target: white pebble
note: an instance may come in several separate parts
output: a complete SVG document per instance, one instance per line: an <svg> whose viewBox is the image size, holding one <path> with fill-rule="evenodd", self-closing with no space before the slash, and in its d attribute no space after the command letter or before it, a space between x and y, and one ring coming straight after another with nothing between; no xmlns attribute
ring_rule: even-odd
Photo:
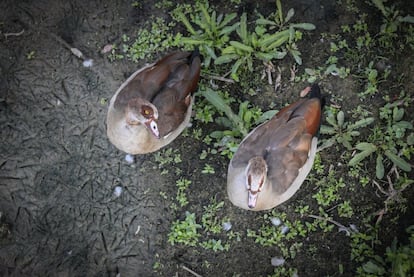
<svg viewBox="0 0 414 277"><path fill-rule="evenodd" d="M351 230L357 233L359 232L359 231L356 225L355 224L351 224L348 226L352 229Z"/></svg>
<svg viewBox="0 0 414 277"><path fill-rule="evenodd" d="M92 67L93 63L93 60L91 59L85 59L83 62L83 66L86 67Z"/></svg>
<svg viewBox="0 0 414 277"><path fill-rule="evenodd" d="M222 227L224 231L228 231L232 228L232 224L229 222L223 222Z"/></svg>
<svg viewBox="0 0 414 277"><path fill-rule="evenodd" d="M275 267L283 265L285 263L285 259L284 258L274 257L271 260L271 262L272 266L276 266Z"/></svg>
<svg viewBox="0 0 414 277"><path fill-rule="evenodd" d="M117 198L118 197L122 194L123 190L124 189L120 186L116 186L114 190L114 194Z"/></svg>
<svg viewBox="0 0 414 277"><path fill-rule="evenodd" d="M281 224L281 220L278 218L274 217L270 219L272 224L275 226L279 226Z"/></svg>
<svg viewBox="0 0 414 277"><path fill-rule="evenodd" d="M134 156L129 154L128 153L125 157L125 161L130 164L134 163Z"/></svg>
<svg viewBox="0 0 414 277"><path fill-rule="evenodd" d="M282 226L281 230L281 234L283 234L283 235L289 232L289 227L285 225L283 226Z"/></svg>

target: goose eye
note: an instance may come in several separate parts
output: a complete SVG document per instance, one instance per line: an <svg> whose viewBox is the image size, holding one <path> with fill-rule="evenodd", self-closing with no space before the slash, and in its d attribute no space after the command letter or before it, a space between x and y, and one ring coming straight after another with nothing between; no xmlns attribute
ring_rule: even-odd
<svg viewBox="0 0 414 277"><path fill-rule="evenodd" d="M141 113L145 118L149 119L149 118L153 117L153 112L151 107L147 106L143 106L141 112Z"/></svg>

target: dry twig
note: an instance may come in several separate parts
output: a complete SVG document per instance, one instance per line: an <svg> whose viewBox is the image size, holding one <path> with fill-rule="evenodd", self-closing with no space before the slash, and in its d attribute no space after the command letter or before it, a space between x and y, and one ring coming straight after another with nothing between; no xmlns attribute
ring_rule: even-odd
<svg viewBox="0 0 414 277"><path fill-rule="evenodd" d="M230 83L234 83L234 80L233 79L225 78L225 76L208 75L207 75L208 78L221 81L224 82Z"/></svg>
<svg viewBox="0 0 414 277"><path fill-rule="evenodd" d="M339 228L339 231L345 231L347 235L350 235L352 233L357 232L356 227L352 225L349 227L347 227L336 221L329 218L325 218L320 216L314 215L309 215L307 216L316 219L327 221L335 225Z"/></svg>
<svg viewBox="0 0 414 277"><path fill-rule="evenodd" d="M187 267L184 265L182 265L182 268L187 271L193 275L197 277L202 277L202 275L200 275Z"/></svg>
<svg viewBox="0 0 414 277"><path fill-rule="evenodd" d="M6 39L10 36L18 36L22 35L25 31L24 28L22 31L18 32L5 33L4 36Z"/></svg>

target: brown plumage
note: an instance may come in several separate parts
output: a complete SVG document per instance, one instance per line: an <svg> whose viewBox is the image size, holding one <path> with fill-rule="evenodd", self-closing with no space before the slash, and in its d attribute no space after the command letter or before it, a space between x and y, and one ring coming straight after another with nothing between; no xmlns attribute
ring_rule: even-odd
<svg viewBox="0 0 414 277"><path fill-rule="evenodd" d="M132 74L119 88L110 101L107 118L107 134L111 142L119 149L130 154L141 154L153 152L170 143L184 130L190 119L193 100L192 93L196 90L200 73L200 58L197 50L193 52L175 52L166 56L155 63L144 67Z"/></svg>
<svg viewBox="0 0 414 277"><path fill-rule="evenodd" d="M315 85L310 89L310 98L302 99L282 109L273 118L259 126L247 135L240 145L229 164L227 182L227 189L229 198L233 204L242 208L255 211L270 209L282 203L291 197L297 191L312 167L316 152L317 134L320 125L322 104L319 87Z"/></svg>

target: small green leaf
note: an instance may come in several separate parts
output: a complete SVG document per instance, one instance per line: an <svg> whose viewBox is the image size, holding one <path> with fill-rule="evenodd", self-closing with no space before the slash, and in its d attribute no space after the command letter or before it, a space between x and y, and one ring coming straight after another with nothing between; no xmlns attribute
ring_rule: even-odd
<svg viewBox="0 0 414 277"><path fill-rule="evenodd" d="M245 102L240 103L239 107L239 111L238 116L241 118L243 118L243 116L248 110L248 106L249 102L247 101L243 101Z"/></svg>
<svg viewBox="0 0 414 277"><path fill-rule="evenodd" d="M352 147L349 141L345 139L344 139L342 140L341 141L341 142L344 146L346 148L349 150L353 149L352 148ZM339 142L339 139L338 140Z"/></svg>
<svg viewBox="0 0 414 277"><path fill-rule="evenodd" d="M393 121L396 122L400 121L403 118L404 114L404 109L399 109L398 107L394 107L393 112Z"/></svg>
<svg viewBox="0 0 414 277"><path fill-rule="evenodd" d="M384 176L385 171L384 168L383 162L383 158L381 154L378 154L376 161L376 176L378 179L382 179Z"/></svg>
<svg viewBox="0 0 414 277"><path fill-rule="evenodd" d="M218 65L221 64L228 63L239 58L239 55L235 54L226 54L217 58L214 62L214 64Z"/></svg>
<svg viewBox="0 0 414 277"><path fill-rule="evenodd" d="M299 23L297 24L293 24L291 25L292 27L306 30L315 30L316 28L314 24L308 23Z"/></svg>
<svg viewBox="0 0 414 277"><path fill-rule="evenodd" d="M220 24L219 22L219 26L220 28L227 25L227 24L235 18L237 17L237 13L229 13L231 14L226 14L226 17L225 15L224 19ZM234 26L233 24L232 28ZM235 23L238 24L240 23ZM225 26L224 28L226 28Z"/></svg>
<svg viewBox="0 0 414 277"><path fill-rule="evenodd" d="M182 37L181 40L182 43L185 44L197 45L204 44L205 42L204 40L192 39L193 38Z"/></svg>
<svg viewBox="0 0 414 277"><path fill-rule="evenodd" d="M249 52L250 53L254 51L255 50L251 47L247 45L241 43L237 41L231 41L228 43L234 47L243 51Z"/></svg>
<svg viewBox="0 0 414 277"><path fill-rule="evenodd" d="M384 153L394 164L402 170L408 172L412 171L411 170L411 165L405 161L405 160L391 152L390 150L386 150Z"/></svg>
<svg viewBox="0 0 414 277"><path fill-rule="evenodd" d="M411 129L409 130L413 129L413 127L412 123L411 123L407 121L400 121L393 124L393 129L402 129L406 130L407 129Z"/></svg>
<svg viewBox="0 0 414 277"><path fill-rule="evenodd" d="M375 274L379 274L376 276L380 276L384 274L385 272L384 268L379 266L371 261L365 263L362 267L365 272L368 273Z"/></svg>
<svg viewBox="0 0 414 277"><path fill-rule="evenodd" d="M285 19L285 23L289 21L294 15L295 13L293 8L290 8L288 12Z"/></svg>
<svg viewBox="0 0 414 277"><path fill-rule="evenodd" d="M339 111L337 115L337 120L339 128L340 127L342 127L344 123L344 117L345 119L344 113L343 111Z"/></svg>
<svg viewBox="0 0 414 277"><path fill-rule="evenodd" d="M414 25L414 16L408 15L407 16L400 18L399 19L400 23L401 22L413 23Z"/></svg>
<svg viewBox="0 0 414 277"><path fill-rule="evenodd" d="M357 149L363 151L368 151L372 152L376 151L377 147L374 144L365 142L360 142L362 143L358 143L355 147Z"/></svg>
<svg viewBox="0 0 414 277"><path fill-rule="evenodd" d="M287 40L289 37L289 31L288 29L283 31L277 32L271 35L264 36L259 42L262 47L266 47L273 43L275 41L279 39L284 38Z"/></svg>
<svg viewBox="0 0 414 277"><path fill-rule="evenodd" d="M274 51L273 54L274 58L277 59L283 59L286 55L287 53L283 51L282 52L280 51Z"/></svg>
<svg viewBox="0 0 414 277"><path fill-rule="evenodd" d="M284 23L283 20L283 14L281 2L280 0L276 0L277 12L279 17L279 21L281 24Z"/></svg>
<svg viewBox="0 0 414 277"><path fill-rule="evenodd" d="M265 49L268 51L274 50L279 47L285 43L289 40L289 35L285 36L284 36L275 41L266 47Z"/></svg>
<svg viewBox="0 0 414 277"><path fill-rule="evenodd" d="M269 110L265 112L264 112L257 121L256 123L262 123L268 120L274 116L277 112L277 110Z"/></svg>
<svg viewBox="0 0 414 277"><path fill-rule="evenodd" d="M325 73L326 75L331 74L336 74L338 71L337 65L336 64L332 64L330 65L326 68Z"/></svg>
<svg viewBox="0 0 414 277"><path fill-rule="evenodd" d="M210 137L217 139L220 139L224 136L223 131L212 131L214 132L210 133Z"/></svg>
<svg viewBox="0 0 414 277"><path fill-rule="evenodd" d="M263 18L260 18L256 20L256 24L261 25L275 25L277 24L273 21Z"/></svg>
<svg viewBox="0 0 414 277"><path fill-rule="evenodd" d="M223 55L228 54L236 54L236 48L232 46L228 46L222 50L222 53Z"/></svg>
<svg viewBox="0 0 414 277"><path fill-rule="evenodd" d="M300 57L301 53L297 50L291 50L290 52L295 60L297 64L301 65L302 63L302 58Z"/></svg>
<svg viewBox="0 0 414 277"><path fill-rule="evenodd" d="M185 17L184 13L180 12L178 14L178 18L186 27L188 32L192 34L192 35L196 35L196 32L189 21L188 20L186 16Z"/></svg>
<svg viewBox="0 0 414 277"><path fill-rule="evenodd" d="M265 61L269 61L273 59L274 58L272 53L266 53L260 52L256 52L255 55L258 59Z"/></svg>
<svg viewBox="0 0 414 277"><path fill-rule="evenodd" d="M387 12L384 5L384 1L382 0L371 0L372 2L383 14L385 17L387 14Z"/></svg>
<svg viewBox="0 0 414 277"><path fill-rule="evenodd" d="M414 145L414 133L411 133L411 134L407 136L407 144L410 145Z"/></svg>
<svg viewBox="0 0 414 277"><path fill-rule="evenodd" d="M253 113L252 112L248 110L248 112L247 110L243 117L244 122L249 123L250 123L251 120L253 116Z"/></svg>
<svg viewBox="0 0 414 277"><path fill-rule="evenodd" d="M334 127L338 127L336 120L333 114L334 113L331 113L329 112L326 117L326 121L332 126Z"/></svg>
<svg viewBox="0 0 414 277"><path fill-rule="evenodd" d="M231 71L231 76L234 80L238 82L239 80L237 73L237 70L238 72L240 66L243 64L243 60L242 59L238 59L233 65Z"/></svg>
<svg viewBox="0 0 414 277"><path fill-rule="evenodd" d="M243 13L240 20L240 25L237 31L239 35L242 40L243 43L247 43L248 41L247 23L247 17L246 13Z"/></svg>
<svg viewBox="0 0 414 277"><path fill-rule="evenodd" d="M337 132L336 131L333 127L331 127L325 125L321 125L320 129L320 133L323 134L329 135L333 135Z"/></svg>
<svg viewBox="0 0 414 277"><path fill-rule="evenodd" d="M235 30L236 30L239 25L239 23L237 23L231 26L227 26L222 29L219 34L220 36L223 35L227 35L231 33Z"/></svg>
<svg viewBox="0 0 414 277"><path fill-rule="evenodd" d="M315 75L316 73L314 69L309 68L305 68L305 73L309 75Z"/></svg>
<svg viewBox="0 0 414 277"><path fill-rule="evenodd" d="M352 124L348 125L347 129L350 130L357 129L363 127L365 127L373 123L376 120L372 117L367 118L363 119L362 119Z"/></svg>
<svg viewBox="0 0 414 277"><path fill-rule="evenodd" d="M372 154L372 152L368 151L361 151L363 152L358 153L350 160L348 164L351 166L354 166L358 164L364 159Z"/></svg>
<svg viewBox="0 0 414 277"><path fill-rule="evenodd" d="M214 49L207 45L204 45L204 48L208 54L208 55L214 59L217 59L217 57L214 51Z"/></svg>

